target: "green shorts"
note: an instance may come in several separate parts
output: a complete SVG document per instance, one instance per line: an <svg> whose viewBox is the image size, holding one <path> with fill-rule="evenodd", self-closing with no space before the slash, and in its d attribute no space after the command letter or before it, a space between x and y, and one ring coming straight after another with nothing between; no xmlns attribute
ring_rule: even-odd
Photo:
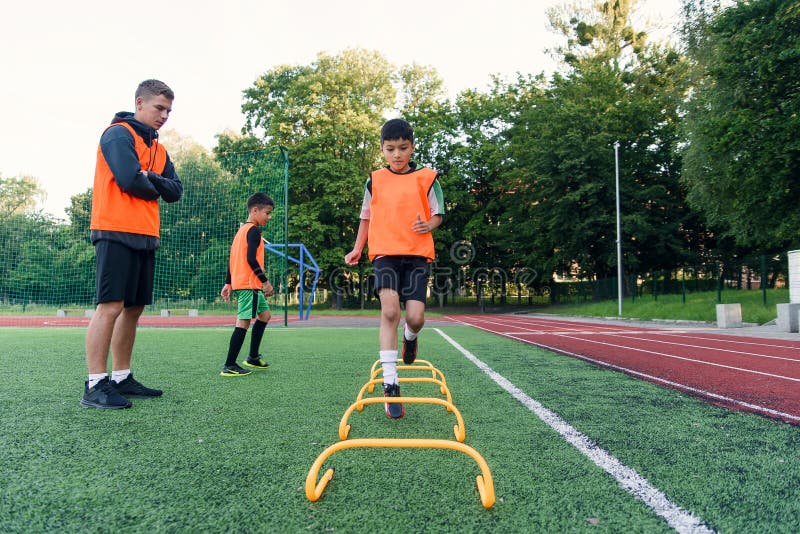
<svg viewBox="0 0 800 534"><path fill-rule="evenodd" d="M234 290L233 293L238 302L237 319L244 320L249 320L255 318L259 313L270 310L265 297L261 290L244 289L242 290Z"/></svg>

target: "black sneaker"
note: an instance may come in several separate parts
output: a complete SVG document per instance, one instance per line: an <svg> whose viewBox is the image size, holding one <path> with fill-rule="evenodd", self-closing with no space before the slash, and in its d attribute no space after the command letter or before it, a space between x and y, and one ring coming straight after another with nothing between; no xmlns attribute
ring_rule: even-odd
<svg viewBox="0 0 800 534"><path fill-rule="evenodd" d="M91 388L88 387L88 381L85 382L85 390L84 395L80 402L80 406L86 408L109 409L120 409L129 408L133 405L129 400L119 394L114 388L106 376Z"/></svg>
<svg viewBox="0 0 800 534"><path fill-rule="evenodd" d="M147 388L139 382L135 380L132 373L129 376L120 382L111 381L111 384L120 395L131 398L150 398L162 396L163 391L158 389Z"/></svg>
<svg viewBox="0 0 800 534"><path fill-rule="evenodd" d="M408 365L412 364L415 360L417 355L417 349L418 343L416 338L413 340L407 340L403 335L403 343L402 358L404 363Z"/></svg>
<svg viewBox="0 0 800 534"><path fill-rule="evenodd" d="M249 375L253 372L241 367L235 363L231 365L225 365L220 372L220 376L226 377L243 376Z"/></svg>
<svg viewBox="0 0 800 534"><path fill-rule="evenodd" d="M391 403L385 403L385 410L386 414L389 418L396 419L402 418L404 414L404 407L402 403L393 402ZM399 384L388 384L384 383L384 397L401 397Z"/></svg>
<svg viewBox="0 0 800 534"><path fill-rule="evenodd" d="M264 360L260 354L256 358L247 357L243 364L244 366L256 369L265 369L269 367L269 364Z"/></svg>

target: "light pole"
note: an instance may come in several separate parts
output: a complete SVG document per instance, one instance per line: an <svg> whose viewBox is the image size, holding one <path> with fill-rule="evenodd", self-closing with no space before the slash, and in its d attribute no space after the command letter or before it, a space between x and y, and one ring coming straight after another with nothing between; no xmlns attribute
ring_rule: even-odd
<svg viewBox="0 0 800 534"><path fill-rule="evenodd" d="M623 291L622 278L623 274L622 263L621 221L620 208L620 192L619 169L619 158L618 154L619 148L619 141L615 141L614 145L615 157L616 206L616 223L617 245L617 260L618 282L618 315L622 317L623 311Z"/></svg>

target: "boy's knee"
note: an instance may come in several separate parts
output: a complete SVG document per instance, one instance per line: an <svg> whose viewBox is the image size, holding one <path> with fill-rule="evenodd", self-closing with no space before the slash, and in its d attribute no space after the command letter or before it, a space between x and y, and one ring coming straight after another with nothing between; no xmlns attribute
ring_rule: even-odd
<svg viewBox="0 0 800 534"><path fill-rule="evenodd" d="M381 313L384 320L393 323L399 323L400 318L401 314L400 313L400 309L392 307L390 308L382 308Z"/></svg>
<svg viewBox="0 0 800 534"><path fill-rule="evenodd" d="M258 320L262 322L267 323L271 320L271 313L268 311L263 311L258 314Z"/></svg>
<svg viewBox="0 0 800 534"><path fill-rule="evenodd" d="M424 315L420 315L410 316L406 315L406 323L411 330L415 332L419 332L423 327L425 323Z"/></svg>

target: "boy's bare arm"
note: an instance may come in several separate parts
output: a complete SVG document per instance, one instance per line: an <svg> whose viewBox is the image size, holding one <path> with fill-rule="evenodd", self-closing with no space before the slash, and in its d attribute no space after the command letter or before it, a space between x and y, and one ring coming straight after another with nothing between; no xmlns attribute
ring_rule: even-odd
<svg viewBox="0 0 800 534"><path fill-rule="evenodd" d="M422 234L431 232L442 224L442 215L434 215L427 221L423 221L421 216L418 212L416 220L412 224L412 230L418 234Z"/></svg>
<svg viewBox="0 0 800 534"><path fill-rule="evenodd" d="M348 253L345 257L345 263L348 265L358 265L363 249L367 242L368 237L369 223L369 219L360 219L360 223L358 229L355 244L351 252Z"/></svg>

